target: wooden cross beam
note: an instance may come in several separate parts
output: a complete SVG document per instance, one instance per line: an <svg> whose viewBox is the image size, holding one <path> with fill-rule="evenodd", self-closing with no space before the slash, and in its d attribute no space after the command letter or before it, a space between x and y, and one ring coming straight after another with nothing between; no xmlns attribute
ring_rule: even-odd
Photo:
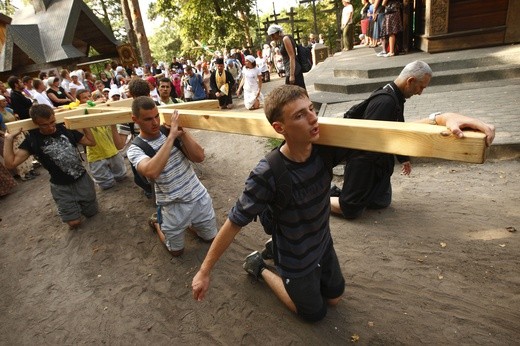
<svg viewBox="0 0 520 346"><path fill-rule="evenodd" d="M108 117L113 117L123 121L116 122L111 124L126 123L131 121L130 108L134 98L129 98L98 105L90 108L82 105L76 109L67 111L55 112L56 122L59 123L63 123L65 118L66 117L82 115L92 115L98 113L104 113ZM219 108L218 100L204 100L200 101L188 102L161 106L157 107L160 109L182 109L205 110L214 110ZM33 123L31 119L25 119L17 121L6 123L7 131L12 132L19 130L21 128L25 131L37 128L37 125ZM99 125L88 125L87 123L86 127L101 126Z"/></svg>
<svg viewBox="0 0 520 346"><path fill-rule="evenodd" d="M465 131L465 138L459 139L452 135L446 135L446 127L426 124L377 121L337 118L319 117L320 137L317 143L326 145L420 157L430 157L474 163L482 163L485 159L485 135L479 132ZM188 128L241 134L265 137L278 138L283 138L274 131L263 113L246 111L242 112L193 110L185 109L180 109L179 125ZM91 115L65 117L65 125L71 129L114 124L122 122L127 122L131 111L127 111L126 115L122 113L114 114L98 113ZM160 109L162 121L168 124L173 110L169 109Z"/></svg>

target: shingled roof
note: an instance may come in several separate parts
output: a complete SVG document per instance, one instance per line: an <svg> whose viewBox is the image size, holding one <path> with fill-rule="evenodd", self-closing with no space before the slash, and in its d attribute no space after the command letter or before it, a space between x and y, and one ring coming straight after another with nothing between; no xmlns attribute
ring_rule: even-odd
<svg viewBox="0 0 520 346"><path fill-rule="evenodd" d="M27 70L27 64L34 65L50 64L77 59L89 60L101 57L118 57L117 46L121 43L116 40L112 32L97 18L89 7L81 0L33 0L33 5L24 7L14 14L10 25L6 26L5 44L0 54L0 72L21 69ZM88 57L90 46L100 54L95 57Z"/></svg>

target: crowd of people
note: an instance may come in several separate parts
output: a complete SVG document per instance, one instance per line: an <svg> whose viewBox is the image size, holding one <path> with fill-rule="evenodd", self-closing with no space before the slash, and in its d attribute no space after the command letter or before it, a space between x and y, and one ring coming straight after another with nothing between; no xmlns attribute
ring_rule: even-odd
<svg viewBox="0 0 520 346"><path fill-rule="evenodd" d="M403 8L403 4L402 0L362 0L362 7L360 11L360 21L361 33L359 37L362 45L373 48L381 46L382 50L376 54L380 57L393 57L398 53L400 48L397 42L397 37L403 30L402 12ZM352 50L354 46L354 8L350 0L343 0L343 6L341 24L344 50Z"/></svg>
<svg viewBox="0 0 520 346"><path fill-rule="evenodd" d="M274 43L257 52L256 58L247 51L218 52L209 60L200 59L194 62L173 58L170 64L154 64L129 68L108 64L98 78L89 72L61 70L58 75L41 73L38 79L11 77L8 81L10 92L0 84L0 122L4 165L0 165L0 193L13 187L11 171L34 158L49 172L51 192L61 218L72 229L79 227L85 217L90 217L99 212L95 184L101 189L109 189L127 176L124 159L120 151L129 135L133 138L126 152L136 183L148 194L154 195L157 208L148 221L162 243L173 257L184 254L184 232L191 228L203 240L212 244L192 282L193 298L203 300L207 293L213 268L240 230L259 216L261 221L271 219L270 238L262 252L255 251L246 257L243 267L250 275L263 280L286 307L307 321L323 320L329 306L338 305L345 289L345 282L334 247L329 224L330 211L348 219L359 217L366 208L386 208L391 202L390 178L393 172L394 155L317 145L320 133L317 114L306 90L303 74L296 58L296 42L275 23L266 31ZM169 126L161 126L158 105L215 98L222 109L232 108L232 93L243 94L245 107L249 109L264 107L266 117L275 132L285 139L269 158L262 158L246 180L244 191L231 209L222 227L218 229L210 191L201 183L190 162L204 162L204 148L179 122L179 115L175 110ZM363 115L363 119L403 121L404 100L421 94L434 74L426 62L416 61L405 66L399 76L370 101ZM132 97L132 123L71 130L56 122L55 112L71 102L90 104ZM463 137L462 128L471 128L484 132L488 146L494 139L494 126L460 114L434 112L419 122L446 126L458 139ZM280 86L264 97L261 86L269 79L270 66L275 66L278 52L283 63L286 85ZM331 188L332 167L347 160L343 188ZM5 132L5 122L30 118L37 127L25 133L21 129ZM282 207L279 203L280 181L283 174L291 191ZM77 145L85 145L90 173L85 169ZM403 174L411 174L409 158L402 157ZM273 260L274 267L266 265Z"/></svg>

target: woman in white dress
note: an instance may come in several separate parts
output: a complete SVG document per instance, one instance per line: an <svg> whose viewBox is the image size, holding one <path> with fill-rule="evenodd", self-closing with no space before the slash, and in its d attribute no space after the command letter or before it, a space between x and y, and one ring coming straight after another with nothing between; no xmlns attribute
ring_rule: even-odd
<svg viewBox="0 0 520 346"><path fill-rule="evenodd" d="M245 58L245 65L242 71L242 77L240 81L240 84L237 90L237 96L241 96L240 95L243 88L244 94L244 104L247 109L251 110L258 109L263 102L263 94L261 93L262 83L262 74L260 70L256 65L255 58L251 55L247 55Z"/></svg>

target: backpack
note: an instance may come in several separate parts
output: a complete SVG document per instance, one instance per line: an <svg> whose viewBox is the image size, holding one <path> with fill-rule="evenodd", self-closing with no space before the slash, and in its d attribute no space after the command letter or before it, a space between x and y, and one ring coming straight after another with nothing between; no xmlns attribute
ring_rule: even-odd
<svg viewBox="0 0 520 346"><path fill-rule="evenodd" d="M140 174L132 163L130 162L131 169L134 175L134 182L145 191L146 196L153 196L153 191L152 186L148 179ZM151 158L155 156L156 152L148 143L138 136L133 139L132 144L137 146L142 149L145 154ZM170 131L166 127L162 126L161 125L160 130L166 137Z"/></svg>
<svg viewBox="0 0 520 346"><path fill-rule="evenodd" d="M275 181L275 199L274 204L269 204L258 216L265 232L270 235L276 234L278 222L277 221L281 212L289 203L292 199L292 182L288 171L281 153L279 147L274 149L266 155L266 159L272 171ZM333 162L333 157L330 155L325 156L321 155L330 177L332 178Z"/></svg>
<svg viewBox="0 0 520 346"><path fill-rule="evenodd" d="M301 67L301 71L304 73L309 72L312 68L313 64L312 57L312 53L310 48L300 45L302 44L297 44L296 47L296 52L297 60L299 63Z"/></svg>
<svg viewBox="0 0 520 346"><path fill-rule="evenodd" d="M378 89L371 94L369 98L366 99L360 103L354 105L348 110L344 114L343 118L358 119L364 119L364 115L368 105L372 99L376 98L377 96L386 94L392 96L396 105L396 109L400 108L398 99L390 84L388 84L383 87ZM404 122L404 117L403 119L400 115L397 121Z"/></svg>

